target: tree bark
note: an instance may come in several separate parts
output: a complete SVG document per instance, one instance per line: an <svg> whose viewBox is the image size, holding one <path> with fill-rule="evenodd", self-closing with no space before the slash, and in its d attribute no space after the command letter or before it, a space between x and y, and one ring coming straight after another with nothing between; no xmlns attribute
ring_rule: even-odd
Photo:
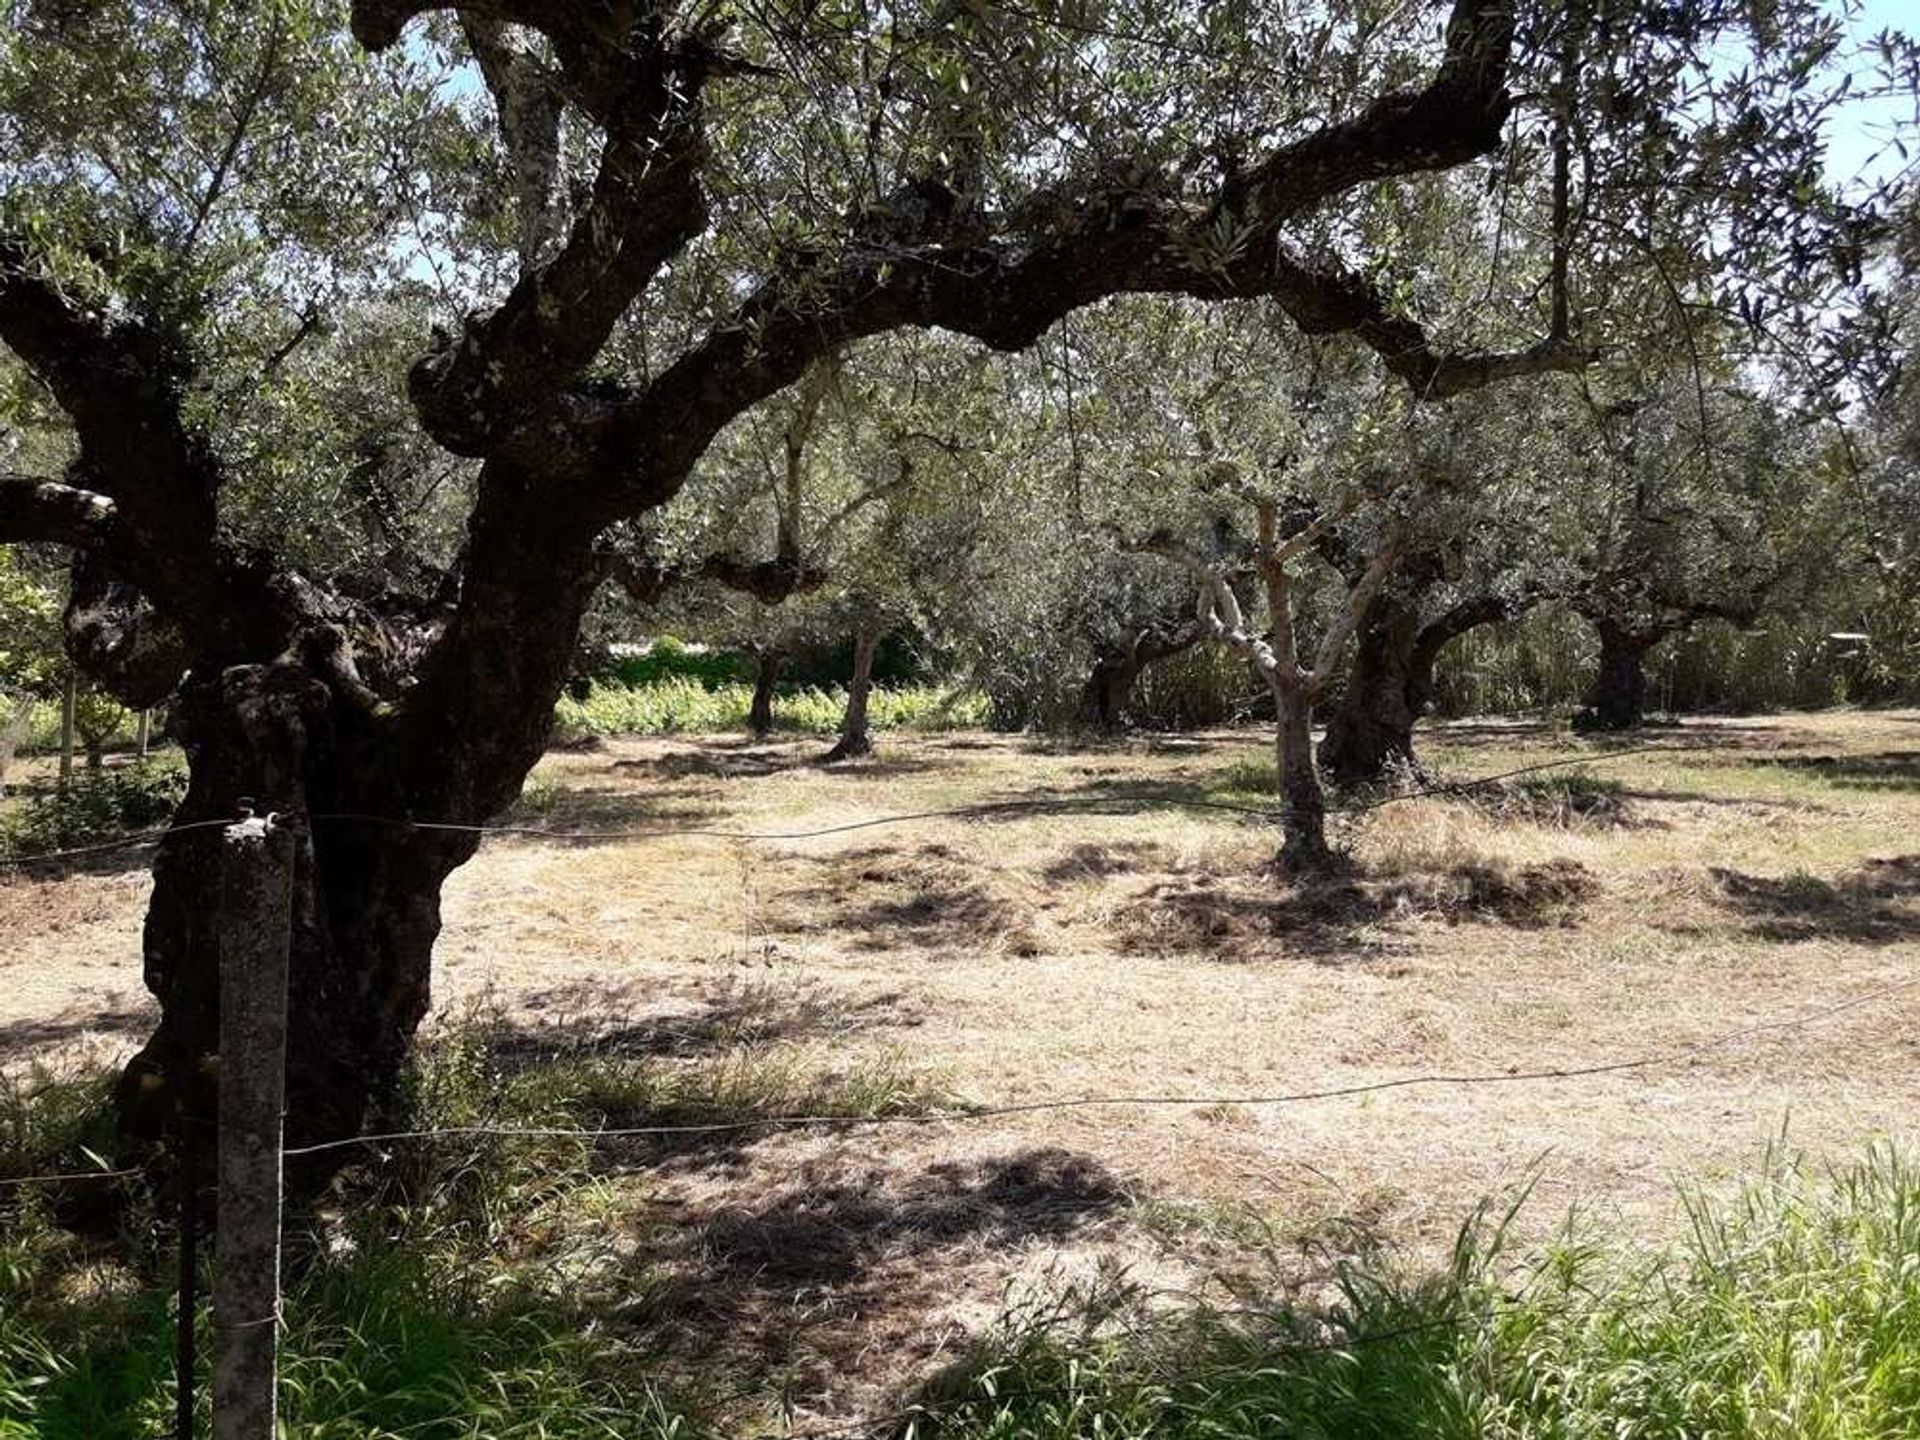
<svg viewBox="0 0 1920 1440"><path fill-rule="evenodd" d="M1099 651L1082 693L1081 718L1089 727L1104 733L1115 733L1124 726L1138 679L1150 666L1191 649L1207 637L1208 631L1189 617L1160 620L1135 633L1123 643Z"/></svg>
<svg viewBox="0 0 1920 1440"><path fill-rule="evenodd" d="M388 1101L411 1037L429 1007L429 956L440 926L439 895L443 879L475 850L478 836L458 831L421 830L383 818L405 810L394 785L398 747L369 729L365 714L296 661L238 667L183 687L174 713L190 759L190 789L158 854L143 943L146 984L160 1002L161 1022L121 1076L118 1095L123 1131L134 1141L156 1138L179 1113L212 1113L212 1056L219 1052L219 960L214 918L220 910L222 829L184 825L234 818L243 799L258 812L312 816L312 854L294 876L287 1091L289 1145L335 1140L358 1133L368 1113ZM336 1152L289 1167L289 1189L308 1189L350 1156Z"/></svg>
<svg viewBox="0 0 1920 1440"><path fill-rule="evenodd" d="M1644 665L1646 655L1662 636L1658 633L1603 619L1593 621L1601 643L1598 671L1588 700L1593 725L1602 730L1620 730L1638 727L1644 718L1646 684Z"/></svg>
<svg viewBox="0 0 1920 1440"><path fill-rule="evenodd" d="M1394 766L1417 768L1413 730L1425 698L1414 691L1430 687L1432 659L1428 657L1426 685L1416 687L1415 654L1419 633L1417 603L1385 592L1375 596L1358 630L1356 650L1341 702L1331 711L1319 756L1328 773L1343 785L1378 781Z"/></svg>
<svg viewBox="0 0 1920 1440"><path fill-rule="evenodd" d="M748 727L751 734L757 740L765 739L772 733L774 722L773 706L776 686L785 657L777 651L763 650L758 653L754 687L748 718Z"/></svg>
<svg viewBox="0 0 1920 1440"><path fill-rule="evenodd" d="M1314 756L1311 701L1300 687L1289 686L1292 695L1275 691L1280 710L1276 732L1276 749L1282 805L1283 844L1279 857L1280 870L1293 874L1308 873L1328 869L1336 859L1325 833L1325 798Z"/></svg>
<svg viewBox="0 0 1920 1440"><path fill-rule="evenodd" d="M853 672L839 740L826 758L829 763L871 755L873 748L869 727L869 705L874 655L881 637L877 630L862 626L855 634Z"/></svg>
<svg viewBox="0 0 1920 1440"><path fill-rule="evenodd" d="M1535 596L1525 591L1515 595L1481 594L1464 599L1424 625L1417 624L1418 601L1384 593L1376 596L1359 628L1356 653L1346 692L1330 717L1319 755L1327 770L1343 785L1380 780L1395 763L1420 773L1413 728L1432 706L1437 659L1448 644L1474 628L1514 618L1535 602Z"/></svg>

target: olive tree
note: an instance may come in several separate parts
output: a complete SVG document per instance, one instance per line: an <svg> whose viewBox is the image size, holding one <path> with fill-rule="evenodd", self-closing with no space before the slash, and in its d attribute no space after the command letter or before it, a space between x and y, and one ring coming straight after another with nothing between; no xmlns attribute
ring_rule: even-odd
<svg viewBox="0 0 1920 1440"><path fill-rule="evenodd" d="M1745 4L1537 6L1493 0L1397 8L1112 4L1091 27L1069 9L807 7L748 12L662 0L353 0L348 43L335 5L281 0L245 7L135 0L83 7L13 0L0 82L0 338L65 413L76 450L66 470L0 479L0 541L71 548L103 597L80 662L131 704L172 690L192 770L182 821L228 817L239 799L313 819L294 904L288 1111L293 1143L351 1135L391 1082L428 1004L441 888L541 755L586 609L606 574L602 537L670 503L721 431L849 342L904 328L941 327L1004 351L1024 350L1073 310L1123 291L1270 301L1307 333L1351 335L1423 400L1589 360L1570 325L1519 302L1487 329L1425 324L1419 287L1396 276L1398 235L1338 223L1370 195L1476 161L1548 111L1626 117L1650 138L1710 130L1714 162L1772 154L1805 114L1745 77L1758 127L1748 135L1701 116L1698 55L1752 19ZM431 590L355 588L236 527L232 497L264 483L235 418L283 346L338 345L321 331L385 297L434 317L386 393L405 398L410 433L447 459L457 542ZM160 846L143 965L162 1017L119 1091L126 1124L148 1132L196 1098L217 1033L216 964L204 918L220 906L217 830L180 828ZM1817 11L1767 6L1761 76L1775 78L1818 48ZM272 485L346 496L349 446L328 444Z"/></svg>

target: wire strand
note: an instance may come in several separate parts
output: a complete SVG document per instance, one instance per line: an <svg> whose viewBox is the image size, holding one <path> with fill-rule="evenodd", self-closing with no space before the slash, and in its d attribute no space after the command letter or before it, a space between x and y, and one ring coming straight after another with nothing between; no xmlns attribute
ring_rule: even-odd
<svg viewBox="0 0 1920 1440"><path fill-rule="evenodd" d="M316 823L360 823L433 832L510 836L561 841L651 840L704 838L753 843L798 841L928 820L982 818L1008 813L1058 811L1134 811L1160 806L1231 813L1279 824L1283 810L1167 792L1147 795L1039 797L899 813L809 829L754 831L701 827L589 829L559 830L527 825L502 825L426 820L364 812L321 812L307 818ZM1660 753L1686 753L1684 746L1643 746L1547 761L1465 780L1425 784L1384 796L1325 808L1328 815L1361 813L1420 798L1459 795L1532 773ZM0 867L25 867L154 843L170 835L230 826L236 818L195 821L124 836L101 844L0 857Z"/></svg>
<svg viewBox="0 0 1920 1440"><path fill-rule="evenodd" d="M1481 1086L1569 1080L1629 1072L1692 1058L1755 1036L1799 1029L1888 998L1920 985L1920 976L1797 1016L1756 1023L1698 1042L1612 1062L1535 1069L1455 1073L1429 1072L1355 1084L1276 1094L1232 1095L1155 1094L1064 1097L953 1111L873 1115L856 1113L758 1117L750 1120L627 1127L466 1126L382 1132L285 1148L288 1158L364 1145L437 1138L611 1139L733 1134L755 1130L961 1123L1072 1109L1134 1107L1269 1107L1355 1097L1399 1089L1434 1086Z"/></svg>

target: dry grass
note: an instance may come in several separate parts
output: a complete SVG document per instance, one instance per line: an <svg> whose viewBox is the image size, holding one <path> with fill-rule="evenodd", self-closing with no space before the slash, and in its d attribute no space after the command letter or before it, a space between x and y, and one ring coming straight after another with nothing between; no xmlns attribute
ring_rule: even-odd
<svg viewBox="0 0 1920 1440"><path fill-rule="evenodd" d="M1406 800L1339 824L1355 869L1324 885L1281 887L1263 868L1273 841L1258 823L1217 810L1002 814L755 845L705 839L492 842L450 884L438 973L443 1005L492 993L517 1015L580 1035L649 1033L671 1054L799 1045L824 1063L900 1065L977 1104L1084 1095L1260 1096L1435 1071L1491 1072L1579 1065L1689 1045L1738 1027L1811 1011L1916 975L1920 931L1920 714L1876 713L1697 722L1644 737L1660 753L1631 755L1520 723L1441 726L1427 737L1426 759L1452 778L1577 757L1607 781L1605 803L1560 803L1552 789ZM1726 1045L1679 1064L1576 1082L1422 1088L1301 1105L1122 1106L1045 1112L996 1122L766 1137L673 1164L610 1202L617 1253L644 1257L685 1297L688 1332L789 1381L808 1412L843 1414L900 1373L932 1364L1016 1288L1121 1265L1185 1290L1296 1261L1301 1240L1349 1223L1418 1246L1444 1243L1472 1203L1536 1165L1543 1225L1574 1202L1649 1234L1671 1225L1670 1180L1732 1175L1783 1128L1807 1152L1848 1157L1871 1135L1913 1139L1920 1108L1920 991L1812 1027ZM557 825L795 828L982 801L1161 794L1257 802L1270 750L1250 731L1083 750L994 736L888 738L876 762L822 770L816 742L751 747L720 740L627 741L545 761L524 810ZM0 1058L21 1059L78 1036L123 1040L145 1020L135 950L145 877L133 872L0 883Z"/></svg>

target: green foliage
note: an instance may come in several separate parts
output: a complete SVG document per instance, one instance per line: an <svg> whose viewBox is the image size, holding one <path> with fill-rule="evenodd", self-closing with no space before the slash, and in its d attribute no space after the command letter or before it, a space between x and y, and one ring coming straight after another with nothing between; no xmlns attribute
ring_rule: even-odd
<svg viewBox="0 0 1920 1440"><path fill-rule="evenodd" d="M85 845L132 831L163 826L186 794L187 775L183 766L171 760L151 760L137 764L81 771L59 789L33 797L0 827L0 855L24 855Z"/></svg>
<svg viewBox="0 0 1920 1440"><path fill-rule="evenodd" d="M0 695L16 693L46 694L56 686L61 664L59 640L60 601L46 577L11 547L0 546Z"/></svg>
<svg viewBox="0 0 1920 1440"><path fill-rule="evenodd" d="M119 734L130 717L125 707L104 692L89 687L81 690L75 697L74 716L75 729L90 759L96 761L105 745Z"/></svg>
<svg viewBox="0 0 1920 1440"><path fill-rule="evenodd" d="M1334 1440L1698 1440L1902 1440L1920 1424L1920 1169L1886 1147L1847 1169L1820 1176L1804 1165L1776 1164L1730 1203L1689 1196L1690 1231L1681 1245L1653 1252L1586 1241L1572 1231L1520 1274L1501 1273L1502 1226L1467 1228L1442 1276L1411 1277L1371 1254L1342 1267L1331 1307L1313 1311L1288 1303L1227 1313L1206 1311L1112 1327L1113 1300L1004 1331L934 1393L912 1434L949 1440L1216 1440Z"/></svg>
<svg viewBox="0 0 1920 1440"><path fill-rule="evenodd" d="M751 668L745 657L736 652L694 648L671 635L659 637L644 655L618 657L602 668L596 676L603 684L624 686L630 689L681 679L695 680L709 690L751 680Z"/></svg>
<svg viewBox="0 0 1920 1440"><path fill-rule="evenodd" d="M34 1062L24 1070L0 1071L0 1178L104 1168L99 1158L112 1143L113 1125L109 1105L111 1079L98 1069Z"/></svg>
<svg viewBox="0 0 1920 1440"><path fill-rule="evenodd" d="M746 728L753 687L735 682L711 688L696 678L682 676L642 685L591 684L584 698L563 697L556 706L557 734L562 737L721 732ZM876 730L905 729L928 731L979 727L988 719L985 699L971 692L922 686L894 689L875 687L870 698L870 723ZM846 696L843 690L806 687L780 693L775 706L776 728L816 735L835 734L843 718Z"/></svg>
<svg viewBox="0 0 1920 1440"><path fill-rule="evenodd" d="M304 1440L669 1440L708 1435L662 1396L650 1344L649 1276L622 1271L617 1301L582 1279L588 1264L608 1260L590 1217L609 1201L587 1137L467 1134L396 1140L344 1175L341 1203L291 1235L279 1393L287 1435ZM716 1054L684 1058L623 1052L520 1031L482 1007L444 1023L411 1059L391 1120L396 1129L569 1127L730 1122L807 1113L870 1115L923 1111L945 1098L893 1057L827 1068L813 1048L781 1042L775 1021L716 1036ZM52 1225L32 1188L0 1207L0 1440L145 1440L165 1433L173 1405L171 1296L151 1282L163 1267L119 1262ZM104 1073L79 1071L0 1080L0 1176L85 1168L81 1141L104 1114L109 1081Z"/></svg>

